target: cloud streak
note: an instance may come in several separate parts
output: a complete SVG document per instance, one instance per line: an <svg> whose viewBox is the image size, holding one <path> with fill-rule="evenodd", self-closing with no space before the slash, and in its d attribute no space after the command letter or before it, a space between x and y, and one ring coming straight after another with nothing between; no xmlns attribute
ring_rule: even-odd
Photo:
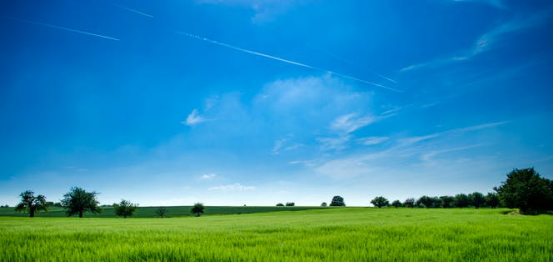
<svg viewBox="0 0 554 262"><path fill-rule="evenodd" d="M366 84L371 85L392 91L399 92L403 92L399 90L379 84L371 82L351 76L320 68L297 62L274 56L242 48L231 45L213 40L195 35L187 33L177 31L176 33L182 35L195 39L207 42L213 44L221 46L238 51L270 59L293 65L331 74L342 78L352 80Z"/></svg>
<svg viewBox="0 0 554 262"><path fill-rule="evenodd" d="M201 116L200 116L197 109L194 109L187 117L187 119L181 123L188 126L192 126L197 124L208 120Z"/></svg>
<svg viewBox="0 0 554 262"><path fill-rule="evenodd" d="M153 18L153 16L149 14L139 11L135 9L134 9L124 6L113 3L110 4L118 8L131 12L144 16L149 18Z"/></svg>
<svg viewBox="0 0 554 262"><path fill-rule="evenodd" d="M21 19L10 17L1 16L4 18L16 21L32 24L62 30L75 33L91 36L97 37L110 40L116 41L120 41L120 39L104 35L93 33L75 29L68 28L50 24Z"/></svg>

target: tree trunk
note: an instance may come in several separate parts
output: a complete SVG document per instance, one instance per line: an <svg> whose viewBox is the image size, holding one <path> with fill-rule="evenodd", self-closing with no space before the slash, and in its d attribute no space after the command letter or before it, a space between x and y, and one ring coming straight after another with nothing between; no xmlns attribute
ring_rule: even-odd
<svg viewBox="0 0 554 262"><path fill-rule="evenodd" d="M35 210L34 209L30 209L30 216L31 218L34 217L35 213Z"/></svg>
<svg viewBox="0 0 554 262"><path fill-rule="evenodd" d="M82 218L83 216L83 211L79 211L79 218Z"/></svg>

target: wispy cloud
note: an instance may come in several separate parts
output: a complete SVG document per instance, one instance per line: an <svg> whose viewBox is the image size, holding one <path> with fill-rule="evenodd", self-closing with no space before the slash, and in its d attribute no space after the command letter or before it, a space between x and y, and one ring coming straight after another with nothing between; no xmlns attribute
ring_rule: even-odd
<svg viewBox="0 0 554 262"><path fill-rule="evenodd" d="M338 137L324 137L316 138L317 141L321 143L321 149L325 151L328 150L333 150L338 151L342 150L346 148L352 136L348 135L342 135Z"/></svg>
<svg viewBox="0 0 554 262"><path fill-rule="evenodd" d="M135 9L131 8L121 5L113 3L109 3L112 5L121 9L141 15L149 18L153 18L153 16L149 14L139 11Z"/></svg>
<svg viewBox="0 0 554 262"><path fill-rule="evenodd" d="M61 30L80 34L97 37L110 40L116 41L120 41L120 39L104 35L89 32L80 30L63 27L46 23L38 22L27 20L10 17L2 16L0 16L2 18L8 19L21 22L47 27Z"/></svg>
<svg viewBox="0 0 554 262"><path fill-rule="evenodd" d="M188 126L192 126L197 124L208 120L201 116L200 116L197 109L194 109L187 117L187 119L181 123Z"/></svg>
<svg viewBox="0 0 554 262"><path fill-rule="evenodd" d="M489 144L483 143L479 143L481 144L476 144L467 146L451 148L438 150L434 150L423 154L421 158L424 162L429 163L433 160L431 159L436 156L436 155L453 152L471 149L484 146Z"/></svg>
<svg viewBox="0 0 554 262"><path fill-rule="evenodd" d="M390 138L386 137L365 137L357 139L356 138L356 142L361 143L359 144L370 146L368 145L373 145L380 144L388 140Z"/></svg>
<svg viewBox="0 0 554 262"><path fill-rule="evenodd" d="M391 91L400 92L400 90L389 87L379 84L371 82L351 76L339 73L333 71L312 66L302 63L270 55L238 47L206 38L191 34L182 32L175 32L178 34L186 36L195 39L207 42L213 44L221 46L238 51L254 55L259 56L278 61L289 64L311 69L314 70L327 73L346 79L352 80L366 84L375 86L386 89Z"/></svg>
<svg viewBox="0 0 554 262"><path fill-rule="evenodd" d="M208 188L208 190L213 191L250 191L255 189L255 187L253 186L246 186L242 185L239 183L233 183L235 184L225 185L213 187Z"/></svg>
<svg viewBox="0 0 554 262"><path fill-rule="evenodd" d="M478 125L461 128L458 128L445 131L427 135L421 136L412 137L399 140L399 146L406 146L414 144L419 142L428 140L440 137L444 135L452 134L461 133L480 130L494 127L502 125L509 123L509 121L503 121L499 122L494 122Z"/></svg>
<svg viewBox="0 0 554 262"><path fill-rule="evenodd" d="M201 179L206 180L210 180L216 177L216 174L211 173L209 174L203 174L201 177Z"/></svg>
<svg viewBox="0 0 554 262"><path fill-rule="evenodd" d="M331 129L336 130L334 131L349 133L353 132L374 122L378 119L377 117L370 115L358 116L360 115L356 113L352 113L337 117L331 124Z"/></svg>
<svg viewBox="0 0 554 262"><path fill-rule="evenodd" d="M301 147L303 145L299 143L286 144L292 139L288 138L284 138L275 141L274 146L271 151L272 154L275 155L279 154L283 152L290 151Z"/></svg>

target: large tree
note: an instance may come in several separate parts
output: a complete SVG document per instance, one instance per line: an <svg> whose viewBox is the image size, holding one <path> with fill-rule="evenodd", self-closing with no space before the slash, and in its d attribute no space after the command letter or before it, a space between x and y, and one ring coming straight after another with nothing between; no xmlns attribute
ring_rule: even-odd
<svg viewBox="0 0 554 262"><path fill-rule="evenodd" d="M485 205L486 201L485 197L482 193L478 192L474 192L468 196L470 200L471 205L476 209Z"/></svg>
<svg viewBox="0 0 554 262"><path fill-rule="evenodd" d="M470 201L469 197L465 194L461 193L463 194L458 194L455 196L454 197L454 206L460 208L468 207L470 205Z"/></svg>
<svg viewBox="0 0 554 262"><path fill-rule="evenodd" d="M413 198L407 198L404 202L404 204L403 202L404 207L408 207L413 208L415 205L415 199Z"/></svg>
<svg viewBox="0 0 554 262"><path fill-rule="evenodd" d="M115 213L118 216L122 216L125 218L129 216L132 216L133 214L136 210L138 206L137 204L134 204L127 200L122 200L118 205L117 203L113 204L113 205Z"/></svg>
<svg viewBox="0 0 554 262"><path fill-rule="evenodd" d="M371 199L371 204L372 204L376 207L380 208L384 206L388 206L389 205L389 201L384 197L382 196L377 196L379 197L375 197L372 201Z"/></svg>
<svg viewBox="0 0 554 262"><path fill-rule="evenodd" d="M21 212L26 211L24 212L29 212L29 217L34 217L36 212L43 211L48 211L48 205L45 196L42 195L34 196L34 192L30 190L20 193L21 199L19 204L15 208L16 211Z"/></svg>
<svg viewBox="0 0 554 262"><path fill-rule="evenodd" d="M391 205L395 207L396 208L401 207L402 205L402 203L398 200L394 200Z"/></svg>
<svg viewBox="0 0 554 262"><path fill-rule="evenodd" d="M204 205L201 203L195 203L191 209L191 213L195 214L195 216L199 217L200 215L204 213Z"/></svg>
<svg viewBox="0 0 554 262"><path fill-rule="evenodd" d="M79 187L72 187L69 192L65 194L61 202L63 206L66 210L66 215L70 216L78 214L81 219L85 211L86 212L98 213L102 211L100 210L99 203L96 199L97 192L88 192L83 189Z"/></svg>
<svg viewBox="0 0 554 262"><path fill-rule="evenodd" d="M507 180L499 187L495 187L494 190L497 191L502 204L510 208L518 208L522 214L535 214L541 211L552 210L553 198L552 199L553 189L553 181L542 177L532 168L526 168L524 169L515 169L507 174Z"/></svg>
<svg viewBox="0 0 554 262"><path fill-rule="evenodd" d="M345 206L345 204L344 199L340 196L334 196L332 199L332 200L329 206Z"/></svg>

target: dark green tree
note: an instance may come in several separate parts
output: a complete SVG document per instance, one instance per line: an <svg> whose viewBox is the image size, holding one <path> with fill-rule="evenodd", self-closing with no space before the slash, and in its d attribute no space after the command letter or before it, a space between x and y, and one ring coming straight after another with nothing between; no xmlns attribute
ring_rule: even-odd
<svg viewBox="0 0 554 262"><path fill-rule="evenodd" d="M477 209L477 208L482 207L485 205L486 201L485 197L482 193L478 192L475 192L469 195L468 196L470 200L470 205Z"/></svg>
<svg viewBox="0 0 554 262"><path fill-rule="evenodd" d="M289 206L295 206L295 203L293 202L288 202L284 205Z"/></svg>
<svg viewBox="0 0 554 262"><path fill-rule="evenodd" d="M380 208L384 206L388 206L389 205L389 201L384 197L382 196L377 196L379 197L375 197L372 201L371 199L371 204L372 204L376 207Z"/></svg>
<svg viewBox="0 0 554 262"><path fill-rule="evenodd" d="M44 211L48 211L48 205L45 196L42 195L34 196L34 192L30 190L25 191L20 194L21 199L20 203L16 204L15 210L19 212L28 212L30 217L34 217L36 212Z"/></svg>
<svg viewBox="0 0 554 262"><path fill-rule="evenodd" d="M195 214L195 216L199 217L200 215L204 213L204 205L201 203L195 203L191 209L191 213Z"/></svg>
<svg viewBox="0 0 554 262"><path fill-rule="evenodd" d="M553 198L553 184L552 180L544 178L532 168L527 168L523 169L515 169L507 174L507 180L499 187L493 188L497 192L502 204L507 207L512 208L518 208L522 214L536 214L542 211L552 210Z"/></svg>
<svg viewBox="0 0 554 262"><path fill-rule="evenodd" d="M416 201L416 205L419 206L424 206L425 208L429 208L433 207L433 199L430 197L425 195L421 197Z"/></svg>
<svg viewBox="0 0 554 262"><path fill-rule="evenodd" d="M414 208L415 204L415 202L416 202L414 198L409 198L405 200L403 204L404 206L405 207Z"/></svg>
<svg viewBox="0 0 554 262"><path fill-rule="evenodd" d="M500 200L497 193L490 193L490 192L485 196L486 204L487 206L493 208L493 209L499 206L500 204Z"/></svg>
<svg viewBox="0 0 554 262"><path fill-rule="evenodd" d="M401 207L402 205L402 203L398 200L394 200L391 205L395 207L396 208Z"/></svg>
<svg viewBox="0 0 554 262"><path fill-rule="evenodd" d="M460 208L468 207L470 205L470 201L469 197L465 194L456 194L458 195L454 196L454 206Z"/></svg>
<svg viewBox="0 0 554 262"><path fill-rule="evenodd" d="M161 206L155 209L155 214L161 218L167 217L167 213L170 211L165 207Z"/></svg>
<svg viewBox="0 0 554 262"><path fill-rule="evenodd" d="M115 203L113 205L115 213L118 216L122 216L125 218L129 216L132 216L133 214L136 210L138 206L137 204L134 204L129 201L125 200L122 200L119 204Z"/></svg>
<svg viewBox="0 0 554 262"><path fill-rule="evenodd" d="M323 207L327 207L327 203L326 202L322 202L320 206Z"/></svg>
<svg viewBox="0 0 554 262"><path fill-rule="evenodd" d="M341 196L334 196L332 199L332 200L329 206L346 206L344 200Z"/></svg>
<svg viewBox="0 0 554 262"><path fill-rule="evenodd" d="M450 196L442 196L440 197L441 203L441 207L446 208L451 208L453 205L454 201L454 197Z"/></svg>
<svg viewBox="0 0 554 262"><path fill-rule="evenodd" d="M66 215L70 216L78 214L78 215L82 219L84 212L99 213L101 212L101 208L99 206L99 202L95 199L98 193L94 192L88 192L83 189L79 187L72 187L69 192L65 194L63 199L61 201L62 205L66 210Z"/></svg>
<svg viewBox="0 0 554 262"><path fill-rule="evenodd" d="M280 203L279 203L275 206L284 206L284 204Z"/></svg>

